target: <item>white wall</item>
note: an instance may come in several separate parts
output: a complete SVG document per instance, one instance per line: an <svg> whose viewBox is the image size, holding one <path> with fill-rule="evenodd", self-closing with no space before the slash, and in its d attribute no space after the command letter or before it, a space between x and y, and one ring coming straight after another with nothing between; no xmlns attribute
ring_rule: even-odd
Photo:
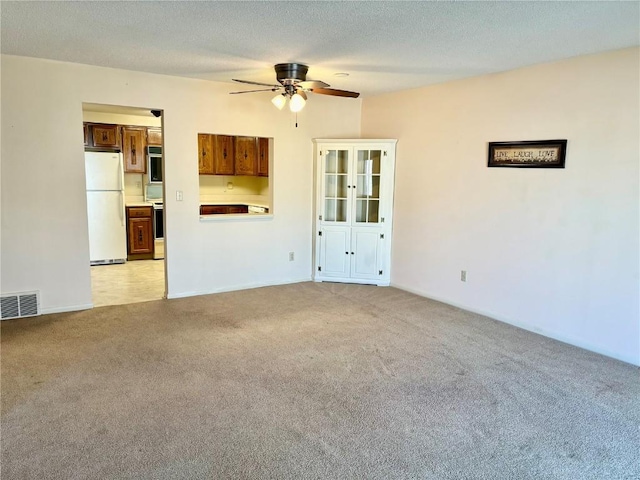
<svg viewBox="0 0 640 480"><path fill-rule="evenodd" d="M269 181L267 177L243 176L204 175L203 175L199 175L200 194L201 198L213 195L224 195L230 197L248 195L268 195ZM228 187L230 182L232 188Z"/></svg>
<svg viewBox="0 0 640 480"><path fill-rule="evenodd" d="M362 104L362 137L398 138L392 281L396 286L489 315L636 364L640 364L639 275L639 50L628 49L367 99ZM357 137L360 132L360 102L313 95L294 129L292 115L274 109L267 94L230 96L231 85L11 56L1 56L1 293L40 290L44 313L89 307L91 299L83 160L82 102L163 109L166 159L167 271L170 297L308 279L311 275L312 138ZM269 220L200 222L198 213L197 134L202 131L275 138L273 181L275 216ZM569 139L566 170L486 169L487 141L565 138ZM184 202L175 202L175 190L184 191ZM459 282L461 269L468 270L468 282ZM288 251L296 251L296 262L288 262Z"/></svg>
<svg viewBox="0 0 640 480"><path fill-rule="evenodd" d="M398 138L392 272L394 285L630 362L640 365L639 274L639 239L640 79L639 50L634 48L428 87L363 100L362 136ZM539 139L569 139L565 169L487 168L487 142ZM461 269L468 272L467 283L460 282Z"/></svg>
<svg viewBox="0 0 640 480"><path fill-rule="evenodd" d="M312 137L357 136L360 130L360 101L312 95L305 109L298 116L299 128L294 127L292 114L274 109L269 94L228 95L238 87L219 83L3 55L1 59L2 72L1 219L1 289L3 293L40 289L43 313L90 307L91 298L82 132L82 102L159 109L164 110L166 243L168 287L169 296L174 297L260 285L306 280L311 278ZM202 131L274 138L273 182L275 215L270 219L253 219L231 222L200 222L198 213L199 191L197 152L197 133ZM184 191L184 202L175 201L176 190ZM296 262L288 262L288 251L296 251Z"/></svg>

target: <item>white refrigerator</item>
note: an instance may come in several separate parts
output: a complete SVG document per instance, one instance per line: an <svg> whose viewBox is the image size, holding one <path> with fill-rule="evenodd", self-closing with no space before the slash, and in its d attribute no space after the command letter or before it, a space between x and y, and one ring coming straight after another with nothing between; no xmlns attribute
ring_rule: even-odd
<svg viewBox="0 0 640 480"><path fill-rule="evenodd" d="M126 239L123 160L121 153L99 152L85 152L85 165L89 235L90 257L91 265L122 263L126 262Z"/></svg>

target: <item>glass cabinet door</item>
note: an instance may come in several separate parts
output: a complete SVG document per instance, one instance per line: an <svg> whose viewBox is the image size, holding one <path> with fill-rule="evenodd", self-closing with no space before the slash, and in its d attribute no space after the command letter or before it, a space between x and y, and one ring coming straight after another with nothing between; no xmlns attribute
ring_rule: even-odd
<svg viewBox="0 0 640 480"><path fill-rule="evenodd" d="M324 221L346 223L348 220L348 202L349 150L327 150L323 152L324 156L324 190L323 194L324 210Z"/></svg>
<svg viewBox="0 0 640 480"><path fill-rule="evenodd" d="M370 224L380 222L380 192L381 170L381 162L382 150L356 150L356 169L355 222Z"/></svg>

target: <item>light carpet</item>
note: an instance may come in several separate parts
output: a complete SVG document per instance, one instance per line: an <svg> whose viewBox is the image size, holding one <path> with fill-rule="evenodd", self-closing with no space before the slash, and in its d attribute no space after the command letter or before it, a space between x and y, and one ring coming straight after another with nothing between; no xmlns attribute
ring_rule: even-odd
<svg viewBox="0 0 640 480"><path fill-rule="evenodd" d="M640 376L636 367L393 288L325 283L304 283L172 300L164 300L1 322L2 364L2 479L139 479L416 479L640 479Z"/></svg>

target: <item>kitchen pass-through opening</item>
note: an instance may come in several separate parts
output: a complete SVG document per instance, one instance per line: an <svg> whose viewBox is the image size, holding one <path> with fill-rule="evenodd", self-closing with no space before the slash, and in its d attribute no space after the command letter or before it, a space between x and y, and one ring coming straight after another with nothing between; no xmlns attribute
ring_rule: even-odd
<svg viewBox="0 0 640 480"><path fill-rule="evenodd" d="M89 242L92 299L94 306L117 305L166 298L166 285L164 236L165 230L164 187L163 111L158 109L83 103L84 154Z"/></svg>

